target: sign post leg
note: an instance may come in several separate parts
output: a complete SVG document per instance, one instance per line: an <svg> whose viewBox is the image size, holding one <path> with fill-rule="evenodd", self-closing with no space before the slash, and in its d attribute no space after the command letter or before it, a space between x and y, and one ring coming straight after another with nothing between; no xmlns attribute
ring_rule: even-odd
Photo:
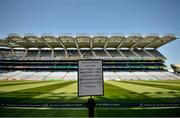
<svg viewBox="0 0 180 118"><path fill-rule="evenodd" d="M91 95L90 98L88 100L87 104L88 110L88 114L89 118L93 118L94 116L94 111L95 105L95 101L92 97Z"/></svg>

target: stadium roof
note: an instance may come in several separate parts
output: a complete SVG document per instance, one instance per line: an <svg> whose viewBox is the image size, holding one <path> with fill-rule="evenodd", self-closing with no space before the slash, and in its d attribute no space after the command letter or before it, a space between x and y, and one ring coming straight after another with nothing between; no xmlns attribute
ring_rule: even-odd
<svg viewBox="0 0 180 118"><path fill-rule="evenodd" d="M119 35L109 36L82 36L57 36L59 37L51 36L42 36L40 37L31 35L22 37L17 35L11 35L13 36L8 36L7 38L0 40L0 47L8 47L12 49L15 48L27 48L25 49L32 48L66 48L78 48L76 49L83 48L118 48L116 49L123 48L131 48L129 49L136 48L158 48L161 46L174 40L178 38L177 37L173 35L167 35L161 36L151 35L145 36L137 35L127 36L127 37Z"/></svg>

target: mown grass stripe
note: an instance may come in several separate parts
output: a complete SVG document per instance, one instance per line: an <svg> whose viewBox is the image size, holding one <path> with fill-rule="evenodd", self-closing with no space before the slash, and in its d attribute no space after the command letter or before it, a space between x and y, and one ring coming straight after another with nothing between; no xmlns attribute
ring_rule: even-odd
<svg viewBox="0 0 180 118"><path fill-rule="evenodd" d="M32 99L34 99L34 100L36 103L39 102L44 103L45 99L52 99L58 96L59 93L56 92L56 93L52 91L63 90L64 90L63 93L66 89L66 91L65 93L67 92L71 92L67 90L69 90L68 88L70 85L72 90L73 88L73 90L75 89L71 86L74 85L74 81L64 81L63 83L59 83L57 84L51 85L45 87L36 88L35 91L38 92L42 92L39 94L37 94L33 96L30 97L32 98L25 101L23 102L32 102ZM39 98L37 99L41 98L40 102L39 100L36 101L34 98ZM31 90L28 92L33 91L34 94L34 90ZM47 89L46 87L47 87L49 88ZM65 90L64 89L65 87Z"/></svg>
<svg viewBox="0 0 180 118"><path fill-rule="evenodd" d="M112 84L105 83L105 95L103 96L96 96L95 99L97 101L108 101L124 102L141 102L144 100L149 103L153 103L155 102L157 103L161 101L153 98L150 98L142 94L136 93L132 91L126 90L128 89L123 89L119 87L111 85ZM64 102L86 102L88 98L89 97L78 97L77 94L77 83L75 83L70 85L69 85L59 89L52 91L51 92L47 94L43 94L38 96L33 97L34 101L38 103L47 103L51 102L55 103Z"/></svg>
<svg viewBox="0 0 180 118"><path fill-rule="evenodd" d="M20 82L7 83L0 84L0 87L7 86L19 85L32 84L37 83L41 83L50 82L48 81L18 81Z"/></svg>
<svg viewBox="0 0 180 118"><path fill-rule="evenodd" d="M15 83L21 82L28 81L26 80L0 80L0 84Z"/></svg>
<svg viewBox="0 0 180 118"><path fill-rule="evenodd" d="M124 88L135 92L143 94L152 98L169 98L178 97L180 96L180 92L179 91L164 89L162 88L152 87L141 85L134 84L130 83L121 82L113 81L109 81L110 84Z"/></svg>
<svg viewBox="0 0 180 118"><path fill-rule="evenodd" d="M141 80L136 82L146 82L150 83L161 84L175 86L179 86L180 88L180 83L176 82L171 82L171 80L168 81L170 82L166 82L160 81L161 82L157 81L147 81ZM135 81L136 81L136 80L135 79Z"/></svg>
<svg viewBox="0 0 180 118"><path fill-rule="evenodd" d="M42 98L55 99L59 99L60 96L64 96L68 97L77 96L77 89L74 88L77 88L77 83L72 83L74 84L71 84L64 86L60 88L54 89L56 90L51 91L48 93L43 94L36 96L32 97L35 98Z"/></svg>
<svg viewBox="0 0 180 118"><path fill-rule="evenodd" d="M49 103L51 100L51 104L52 102L55 103L69 102L73 103L80 102L86 102L89 97L78 97L77 90L77 81L74 81L76 82L72 84L64 87L62 88L57 89L53 91L51 91L51 94L45 94L41 96L35 96L36 100L37 98L36 102L39 101L42 103L42 102L45 103ZM39 97L43 99L38 99Z"/></svg>
<svg viewBox="0 0 180 118"><path fill-rule="evenodd" d="M136 103L143 102L144 100L148 103L156 102L157 103L158 101L159 100L150 98L147 96L143 94L135 92L136 91L132 91L125 88L123 88L120 86L115 85L109 81L107 81L103 84L105 85L104 92L104 96L97 96L95 97L97 101L102 101L113 102L111 101L115 102L128 103Z"/></svg>
<svg viewBox="0 0 180 118"><path fill-rule="evenodd" d="M169 83L180 84L180 80L155 80L151 82L162 83ZM150 80L149 80L150 82L152 81Z"/></svg>
<svg viewBox="0 0 180 118"><path fill-rule="evenodd" d="M180 85L172 83L157 83L153 82L141 81L122 81L120 82L129 83L135 84L138 85L136 84L140 85L154 87L167 89L171 90L175 90L180 91Z"/></svg>
<svg viewBox="0 0 180 118"><path fill-rule="evenodd" d="M23 86L22 85L17 85L18 90L14 91L5 92L1 92L0 97L0 102L4 102L25 103L44 103L75 102L86 102L88 98L89 97L77 97L77 81L71 82L73 83L69 84L65 83L70 81L66 81L62 80L64 81L57 81L53 83L52 82L52 81L46 83L50 83L52 84L47 84L42 86L42 83L31 84L31 86L27 85ZM135 102L155 103L170 102L180 102L179 93L173 93L174 91L166 89L141 85L127 83L114 81L105 81L105 85L104 96L97 96L96 95L95 100L104 102L107 101L112 102L112 101L125 103L130 102L130 103ZM14 86L7 86L5 90L8 89L12 89L10 88ZM42 95L42 96L38 98L35 97L40 95ZM117 84L112 84L112 82L114 83L115 82ZM21 89L19 89L19 86L20 86ZM48 94L47 96L45 95Z"/></svg>
<svg viewBox="0 0 180 118"><path fill-rule="evenodd" d="M58 82L53 84L41 86L37 87L39 86L29 89L25 89L17 91L11 92L7 92L0 95L0 97L1 101L6 102L12 102L9 100L15 100L13 101L18 102L23 103L27 101L32 101L33 103L33 99L31 99L35 96L47 93L49 93L54 90L58 88L60 88L68 85L73 83L73 81L60 81Z"/></svg>
<svg viewBox="0 0 180 118"><path fill-rule="evenodd" d="M56 95L58 97L59 96L67 94L73 92L77 92L76 89L74 89L77 84L75 83L68 85L62 87L61 85L61 88L58 88L48 93L43 94L36 96L32 97L35 98L43 98L47 97L52 99L56 99ZM64 94L61 94L62 93Z"/></svg>
<svg viewBox="0 0 180 118"><path fill-rule="evenodd" d="M23 85L25 84L21 85L17 85L7 86L0 87L0 92L8 92L21 90L26 89L34 88L35 87L49 85L57 83L59 81L51 81L49 82L45 83L47 82L43 83L37 83L27 84Z"/></svg>

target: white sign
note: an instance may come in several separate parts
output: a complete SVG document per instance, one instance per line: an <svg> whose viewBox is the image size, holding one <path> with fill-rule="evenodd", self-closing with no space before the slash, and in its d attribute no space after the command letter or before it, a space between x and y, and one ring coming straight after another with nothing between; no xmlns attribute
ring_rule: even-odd
<svg viewBox="0 0 180 118"><path fill-rule="evenodd" d="M80 60L82 61L78 61L78 96L91 96L100 95L104 95L104 86L103 75L102 60Z"/></svg>

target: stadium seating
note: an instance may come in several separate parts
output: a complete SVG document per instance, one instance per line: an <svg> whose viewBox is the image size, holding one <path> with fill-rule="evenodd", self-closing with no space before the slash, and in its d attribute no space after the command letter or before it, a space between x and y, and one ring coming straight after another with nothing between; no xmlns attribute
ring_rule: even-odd
<svg viewBox="0 0 180 118"><path fill-rule="evenodd" d="M117 73L119 76L120 80L137 80L140 79L136 76L134 76L131 72L117 72Z"/></svg>
<svg viewBox="0 0 180 118"><path fill-rule="evenodd" d="M46 78L46 80L63 80L67 73L68 72L62 72L64 71L60 72L51 72Z"/></svg>
<svg viewBox="0 0 180 118"><path fill-rule="evenodd" d="M107 50L107 51L111 56L111 57L115 58L118 57L118 58L123 56L121 55L120 54L117 50Z"/></svg>
<svg viewBox="0 0 180 118"><path fill-rule="evenodd" d="M101 59L103 63L104 76L105 80L159 80L163 79L168 80L179 79L178 76L165 70L166 67L164 63L166 58L156 49L159 47L176 39L177 37L173 35L161 36L156 36L152 35L146 36L141 36L137 35L131 36L123 36L119 35L111 36L70 36L38 36L21 36L11 35L0 42L0 79L17 80L59 80L63 79L66 80L77 79L78 59Z"/></svg>
<svg viewBox="0 0 180 118"><path fill-rule="evenodd" d="M78 51L76 50L68 50L67 53L68 55L66 56L70 59L76 59L80 58L80 55Z"/></svg>
<svg viewBox="0 0 180 118"><path fill-rule="evenodd" d="M107 80L119 80L119 75L115 72L104 72L104 79Z"/></svg>
<svg viewBox="0 0 180 118"><path fill-rule="evenodd" d="M81 50L81 52L83 56L83 58L89 58L87 59L95 58L95 55L91 52L93 51L87 50Z"/></svg>
<svg viewBox="0 0 180 118"><path fill-rule="evenodd" d="M154 57L163 58L165 58L159 51L155 50L147 50L147 52L151 53Z"/></svg>
<svg viewBox="0 0 180 118"><path fill-rule="evenodd" d="M25 79L30 80L46 80L46 77L52 72L35 72L33 75Z"/></svg>
<svg viewBox="0 0 180 118"><path fill-rule="evenodd" d="M169 80L180 79L179 77L174 74L170 73L171 72L167 72L163 71L165 72L149 72L149 74L155 77L160 80Z"/></svg>
<svg viewBox="0 0 180 118"><path fill-rule="evenodd" d="M27 78L27 81L29 77L34 76L32 75L36 72L23 72L23 71L17 74L18 75L13 76L13 80L26 80Z"/></svg>
<svg viewBox="0 0 180 118"><path fill-rule="evenodd" d="M131 57L137 57L137 55L135 55L132 51L128 50L121 50L121 51L125 56L130 58Z"/></svg>
<svg viewBox="0 0 180 118"><path fill-rule="evenodd" d="M0 59L10 60L14 58L13 55L13 53L9 50L0 50Z"/></svg>
<svg viewBox="0 0 180 118"><path fill-rule="evenodd" d="M165 72L163 73L167 75L172 79L179 79L179 76L174 74L174 73L169 72Z"/></svg>
<svg viewBox="0 0 180 118"><path fill-rule="evenodd" d="M146 51L140 50L134 50L135 54L136 53L141 57L152 57L152 56L146 53L144 52Z"/></svg>
<svg viewBox="0 0 180 118"><path fill-rule="evenodd" d="M0 49L0 58L8 60L8 59L23 60L52 60L50 59L58 60L79 59L84 58L91 59L89 58L98 59L128 59L132 60L133 59L137 59L142 60L143 58L145 59L149 58L147 59L165 58L161 53L156 50L146 50L146 52L142 50L105 50L92 50L94 51L88 50L79 50L79 53L78 50L67 50L67 55L64 50L54 50L54 56L52 59L52 51L50 50L27 50L27 54L24 50L15 50L15 55L13 56L11 51L6 51L8 50L1 51Z"/></svg>
<svg viewBox="0 0 180 118"><path fill-rule="evenodd" d="M51 50L41 50L40 55L38 58L40 59L38 60L51 60Z"/></svg>
<svg viewBox="0 0 180 118"><path fill-rule="evenodd" d="M94 50L95 54L97 58L108 58L109 57L104 50Z"/></svg>
<svg viewBox="0 0 180 118"><path fill-rule="evenodd" d="M36 60L38 56L38 50L31 50L27 51L27 53L24 59L25 60Z"/></svg>
<svg viewBox="0 0 180 118"><path fill-rule="evenodd" d="M63 50L55 50L54 53L54 60L61 60L65 58L65 51Z"/></svg>
<svg viewBox="0 0 180 118"><path fill-rule="evenodd" d="M77 72L75 71L70 71L72 72L67 72L67 73L64 78L64 80L77 80Z"/></svg>
<svg viewBox="0 0 180 118"><path fill-rule="evenodd" d="M2 74L4 75L0 77L2 81L3 79L6 80L16 80L16 78L13 78L17 75L20 74L20 71L12 71L8 72L5 72L5 74Z"/></svg>
<svg viewBox="0 0 180 118"><path fill-rule="evenodd" d="M16 57L15 55L16 60L19 60L17 59L22 60L25 55L25 51L23 50L16 50L15 53Z"/></svg>
<svg viewBox="0 0 180 118"><path fill-rule="evenodd" d="M4 76L5 74L6 76L6 71L0 71L0 80L5 78L3 78Z"/></svg>
<svg viewBox="0 0 180 118"><path fill-rule="evenodd" d="M146 72L132 72L132 74L138 78L140 80L156 80L156 78L150 75Z"/></svg>
<svg viewBox="0 0 180 118"><path fill-rule="evenodd" d="M77 80L77 72L75 71L65 72L67 71L57 71L51 72L47 71L43 72L27 71L19 71L7 72L1 71L0 76L0 80ZM124 72L116 71L118 72L105 71L104 74L104 79L107 80L175 80L180 79L180 77L170 72L162 71L157 72L153 71L145 72L140 71L128 72Z"/></svg>

